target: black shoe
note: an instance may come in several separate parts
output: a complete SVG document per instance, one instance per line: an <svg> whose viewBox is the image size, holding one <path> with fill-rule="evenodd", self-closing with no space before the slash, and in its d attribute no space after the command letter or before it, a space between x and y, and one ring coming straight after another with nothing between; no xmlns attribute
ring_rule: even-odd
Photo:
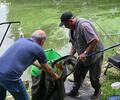
<svg viewBox="0 0 120 100"><path fill-rule="evenodd" d="M96 99L100 97L101 93L101 89L97 90L96 89L94 93L91 97L91 99Z"/></svg>
<svg viewBox="0 0 120 100"><path fill-rule="evenodd" d="M68 93L65 95L73 97L78 97L79 95L79 94L78 90L73 89Z"/></svg>

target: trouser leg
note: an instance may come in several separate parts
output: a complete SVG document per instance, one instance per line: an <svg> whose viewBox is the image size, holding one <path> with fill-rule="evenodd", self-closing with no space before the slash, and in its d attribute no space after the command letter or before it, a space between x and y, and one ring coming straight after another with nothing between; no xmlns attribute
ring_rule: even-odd
<svg viewBox="0 0 120 100"><path fill-rule="evenodd" d="M6 96L6 89L0 85L0 100L5 100Z"/></svg>
<svg viewBox="0 0 120 100"><path fill-rule="evenodd" d="M29 100L29 97L26 90L25 86L21 80L22 79L15 81L9 81L5 84L8 85L6 87L7 89L12 95L15 99L16 100Z"/></svg>
<svg viewBox="0 0 120 100"><path fill-rule="evenodd" d="M83 64L80 60L76 65L76 66L74 74L74 87L73 88L77 90L79 89L83 82L88 71L88 67L83 65Z"/></svg>
<svg viewBox="0 0 120 100"><path fill-rule="evenodd" d="M102 63L103 59L103 57L100 58L93 64L89 67L90 69L90 73L89 71L91 83L92 87L96 90L99 90L101 86L100 82L101 68Z"/></svg>
<svg viewBox="0 0 120 100"><path fill-rule="evenodd" d="M45 97L43 96L45 96L47 92L46 83L46 76L45 72L43 72L38 76L32 76L32 100L41 100L41 99Z"/></svg>
<svg viewBox="0 0 120 100"><path fill-rule="evenodd" d="M40 85L39 87L40 81L40 75L38 76L32 76L32 100L35 100L40 99L39 96L40 95L39 91ZM42 91L42 90L41 89L41 91Z"/></svg>

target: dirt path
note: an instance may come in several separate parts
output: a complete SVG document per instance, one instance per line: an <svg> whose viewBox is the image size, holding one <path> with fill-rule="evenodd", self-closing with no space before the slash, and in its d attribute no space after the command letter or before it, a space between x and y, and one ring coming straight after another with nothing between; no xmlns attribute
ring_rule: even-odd
<svg viewBox="0 0 120 100"><path fill-rule="evenodd" d="M80 96L78 97L72 98L68 96L65 97L65 100L91 100L91 96L94 92L94 91L90 84L89 80L85 80L85 81L82 86L79 90ZM67 94L72 88L73 82L71 82L67 80L65 82L65 90ZM101 98L97 99L95 100L101 100L99 99Z"/></svg>

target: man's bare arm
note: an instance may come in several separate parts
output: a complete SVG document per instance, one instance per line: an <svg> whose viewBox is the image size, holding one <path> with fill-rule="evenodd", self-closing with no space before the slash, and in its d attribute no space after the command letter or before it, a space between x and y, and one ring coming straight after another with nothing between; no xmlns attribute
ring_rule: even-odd
<svg viewBox="0 0 120 100"><path fill-rule="evenodd" d="M51 67L46 63L47 64L42 64L41 66L43 70L49 74L54 80L56 80L60 77L55 73L54 73Z"/></svg>
<svg viewBox="0 0 120 100"><path fill-rule="evenodd" d="M39 62L37 60L32 64L41 69L42 68Z"/></svg>

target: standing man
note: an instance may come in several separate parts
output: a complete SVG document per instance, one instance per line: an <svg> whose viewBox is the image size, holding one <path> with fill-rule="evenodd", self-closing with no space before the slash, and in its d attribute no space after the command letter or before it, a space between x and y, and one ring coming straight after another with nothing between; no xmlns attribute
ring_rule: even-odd
<svg viewBox="0 0 120 100"><path fill-rule="evenodd" d="M101 66L103 58L103 54L101 53L88 57L86 56L98 50L102 50L103 48L103 46L94 27L91 23L90 21L83 19L79 19L76 17L70 12L66 12L62 14L60 18L61 21L60 26L64 26L63 25L67 28L70 29L69 35L70 37L70 41L72 44L71 51L70 49L70 54L73 55L77 52L79 56L79 59L76 65L76 68L74 74L74 85L72 89L67 95L72 97L80 95L78 91L83 82L86 75L89 70L89 74L92 87L95 89L94 94L90 97L93 99L94 99L98 98L101 93L101 91L100 86L101 88L99 77L100 79L101 70Z"/></svg>
<svg viewBox="0 0 120 100"><path fill-rule="evenodd" d="M27 93L24 85L21 79L20 78L23 73L28 67L29 66L34 63L36 65L41 68L50 75L51 75L54 80L58 79L58 75L53 72L51 68L47 63L47 60L44 51L42 47L46 39L46 35L44 31L42 30L37 30L32 34L32 38L23 38L18 40L3 54L0 58L0 100L5 100L6 94L6 90L8 90L14 98L16 100L29 100L29 97ZM37 59L40 64L41 65L37 65L39 64L33 61L36 61Z"/></svg>

